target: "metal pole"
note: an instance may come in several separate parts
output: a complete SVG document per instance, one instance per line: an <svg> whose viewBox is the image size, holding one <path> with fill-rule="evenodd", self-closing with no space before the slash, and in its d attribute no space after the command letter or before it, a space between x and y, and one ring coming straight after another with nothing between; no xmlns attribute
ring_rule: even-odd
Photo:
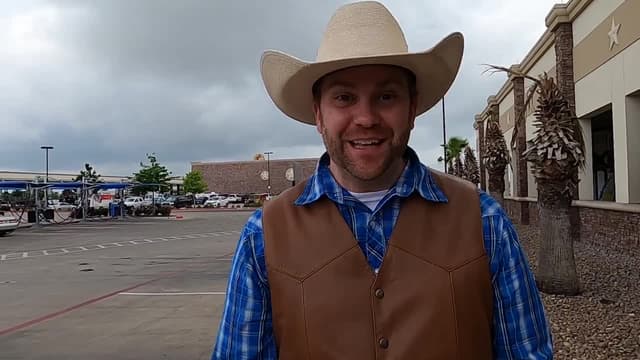
<svg viewBox="0 0 640 360"><path fill-rule="evenodd" d="M86 222L87 214L87 198L85 186L85 178L83 175L82 180L81 200L82 212L82 218L83 222Z"/></svg>
<svg viewBox="0 0 640 360"><path fill-rule="evenodd" d="M263 153L267 155L267 164L268 182L268 195L270 198L271 192L271 183L270 164L270 154L274 153L270 151Z"/></svg>
<svg viewBox="0 0 640 360"><path fill-rule="evenodd" d="M446 126L445 105L445 100L443 95L442 102L442 119L443 139L444 160L444 172L447 173L447 145L446 130Z"/></svg>
<svg viewBox="0 0 640 360"><path fill-rule="evenodd" d="M46 162L45 169L46 167L45 174L45 182L48 186L48 182L49 162L49 150L53 149L55 147L51 146L44 146L44 145L40 147L41 149L45 150L45 156ZM49 208L48 207L48 187L45 187L45 191L44 195L45 199L45 209Z"/></svg>

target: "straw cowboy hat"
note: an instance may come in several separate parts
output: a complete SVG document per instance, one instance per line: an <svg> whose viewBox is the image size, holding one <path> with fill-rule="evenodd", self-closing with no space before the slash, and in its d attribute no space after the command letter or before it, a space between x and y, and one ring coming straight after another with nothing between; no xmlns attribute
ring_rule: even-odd
<svg viewBox="0 0 640 360"><path fill-rule="evenodd" d="M306 62L282 52L270 50L264 52L261 61L261 73L266 90L277 107L289 117L307 124L315 124L313 108L312 86L319 79L329 73L352 66L371 64L383 64L399 66L410 70L416 75L418 96L417 101L416 116L425 112L435 105L447 92L457 75L462 60L464 41L461 33L451 33L430 49L420 52L410 53L403 33L397 21L384 5L374 1L366 1L345 5L338 9L329 21L320 45L315 62Z"/></svg>

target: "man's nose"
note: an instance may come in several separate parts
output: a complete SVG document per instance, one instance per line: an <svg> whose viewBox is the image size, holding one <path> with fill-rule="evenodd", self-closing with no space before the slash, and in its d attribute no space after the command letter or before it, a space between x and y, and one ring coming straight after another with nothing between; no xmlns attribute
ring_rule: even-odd
<svg viewBox="0 0 640 360"><path fill-rule="evenodd" d="M356 112L354 117L355 121L354 120L355 124L364 127L372 127L378 125L380 122L380 116L378 111L377 111L375 102L368 100L362 100L358 102L356 108Z"/></svg>

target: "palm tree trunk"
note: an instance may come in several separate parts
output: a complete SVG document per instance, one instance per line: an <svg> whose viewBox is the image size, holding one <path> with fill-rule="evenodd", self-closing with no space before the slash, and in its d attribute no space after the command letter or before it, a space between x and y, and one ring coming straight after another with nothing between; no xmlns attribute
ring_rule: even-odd
<svg viewBox="0 0 640 360"><path fill-rule="evenodd" d="M504 195L505 187L504 174L501 175L497 174L489 173L489 194L495 199L503 206L504 204Z"/></svg>
<svg viewBox="0 0 640 360"><path fill-rule="evenodd" d="M551 294L570 295L575 295L579 293L579 284L573 248L573 238L571 232L570 203L561 202L551 203L542 200L539 204L540 240L538 255L536 282L540 291Z"/></svg>

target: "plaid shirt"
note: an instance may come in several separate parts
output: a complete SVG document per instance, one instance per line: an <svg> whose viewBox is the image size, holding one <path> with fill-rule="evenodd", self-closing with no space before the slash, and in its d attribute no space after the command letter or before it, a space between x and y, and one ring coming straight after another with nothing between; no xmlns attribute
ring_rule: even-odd
<svg viewBox="0 0 640 360"><path fill-rule="evenodd" d="M517 234L511 222L496 201L484 192L479 190L485 248L489 257L494 295L493 346L495 359L553 359L552 338L541 300L525 254L519 244ZM261 210L257 210L249 219L240 236L229 277L226 300L218 334L212 356L213 360L232 359L277 360L277 352L273 331L269 287L265 265ZM426 200L434 202L446 202L447 198L436 184L427 167L420 163L414 151L409 148L407 154L409 160L401 177L372 211L339 185L330 173L328 166L329 159L326 152L321 158L316 169L296 203L301 204L312 203L324 195L335 202L358 242L372 268L379 268L385 248L399 214L401 201L416 191Z"/></svg>

